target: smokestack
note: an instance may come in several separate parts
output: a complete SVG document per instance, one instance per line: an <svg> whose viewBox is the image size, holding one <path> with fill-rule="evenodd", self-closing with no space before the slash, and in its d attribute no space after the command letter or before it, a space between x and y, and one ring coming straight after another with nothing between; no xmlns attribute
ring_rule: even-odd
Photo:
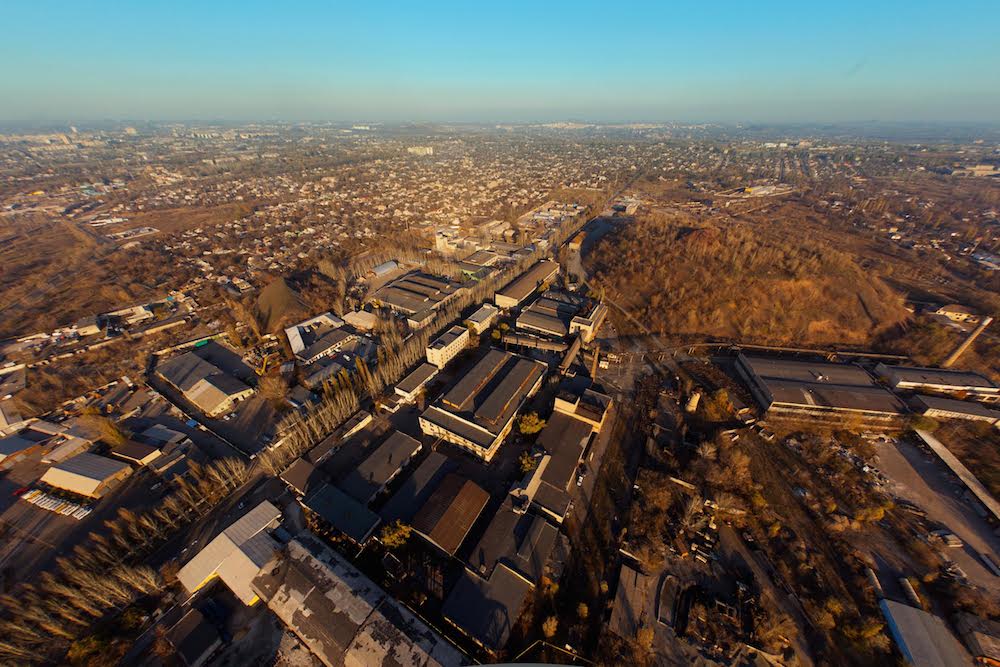
<svg viewBox="0 0 1000 667"><path fill-rule="evenodd" d="M982 321L972 332L951 354L942 364L942 368L949 368L953 365L975 340L989 325L994 319L987 315Z"/></svg>

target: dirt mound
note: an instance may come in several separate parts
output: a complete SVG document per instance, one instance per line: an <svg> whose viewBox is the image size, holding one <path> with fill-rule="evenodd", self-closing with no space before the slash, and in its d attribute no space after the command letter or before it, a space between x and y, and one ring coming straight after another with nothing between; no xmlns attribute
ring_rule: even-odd
<svg viewBox="0 0 1000 667"><path fill-rule="evenodd" d="M258 319L264 330L271 332L277 331L283 323L302 319L307 316L305 303L300 295L282 278L277 278L271 282L260 291L256 301L256 307Z"/></svg>

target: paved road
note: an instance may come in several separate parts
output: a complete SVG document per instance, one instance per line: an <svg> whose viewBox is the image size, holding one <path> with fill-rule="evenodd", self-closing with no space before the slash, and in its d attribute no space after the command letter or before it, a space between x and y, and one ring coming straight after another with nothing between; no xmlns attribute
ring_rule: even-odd
<svg viewBox="0 0 1000 667"><path fill-rule="evenodd" d="M881 443L877 445L878 467L888 479L890 490L896 495L915 504L927 512L928 518L942 524L964 542L963 548L944 548L944 554L954 560L972 582L994 593L1000 593L1000 578L989 573L977 554L985 552L1000 560L1000 541L987 523L962 497L964 489L943 465L932 455L922 451L911 442L902 441L897 443Z"/></svg>

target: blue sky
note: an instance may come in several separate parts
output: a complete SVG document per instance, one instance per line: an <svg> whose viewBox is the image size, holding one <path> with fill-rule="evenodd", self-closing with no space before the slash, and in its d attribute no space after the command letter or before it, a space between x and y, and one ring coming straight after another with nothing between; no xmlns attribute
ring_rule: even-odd
<svg viewBox="0 0 1000 667"><path fill-rule="evenodd" d="M5 27L0 44L0 120L202 119L534 121L538 120L829 121L1000 121L1000 2L845 1L835 2L551 2L451 2L204 2L5 0L1 14Z"/></svg>

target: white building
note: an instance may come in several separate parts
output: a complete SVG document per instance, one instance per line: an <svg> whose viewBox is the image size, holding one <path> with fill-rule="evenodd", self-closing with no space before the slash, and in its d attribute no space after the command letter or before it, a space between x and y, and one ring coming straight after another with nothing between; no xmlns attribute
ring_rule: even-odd
<svg viewBox="0 0 1000 667"><path fill-rule="evenodd" d="M432 342L426 349L426 358L429 363L442 369L456 356L467 347L470 338L469 329L461 326L455 325Z"/></svg>
<svg viewBox="0 0 1000 667"><path fill-rule="evenodd" d="M493 325L499 313L499 309L489 303L484 303L479 309L465 320L466 325L477 335L481 335Z"/></svg>

